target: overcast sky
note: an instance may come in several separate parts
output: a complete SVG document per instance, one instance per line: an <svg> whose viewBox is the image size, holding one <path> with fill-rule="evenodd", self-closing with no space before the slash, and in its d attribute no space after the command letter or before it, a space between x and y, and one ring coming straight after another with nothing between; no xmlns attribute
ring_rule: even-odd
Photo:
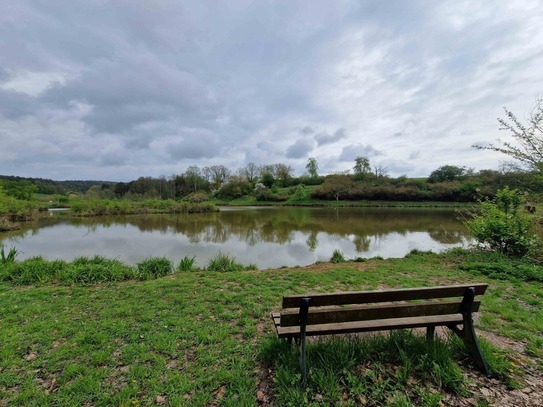
<svg viewBox="0 0 543 407"><path fill-rule="evenodd" d="M287 163L301 176L309 157L316 157L321 174L351 169L356 156L367 156L372 163L388 167L391 175L424 176L443 164L495 169L505 157L492 152L474 150L470 145L487 143L507 135L499 132L496 117L503 117L504 105L525 119L538 96L543 94L543 7L540 1L406 1L189 1L88 0L50 1L1 0L0 5L0 174L60 179L94 179L119 181L184 172L189 165L205 166L222 164L234 170L250 162L258 164Z"/></svg>

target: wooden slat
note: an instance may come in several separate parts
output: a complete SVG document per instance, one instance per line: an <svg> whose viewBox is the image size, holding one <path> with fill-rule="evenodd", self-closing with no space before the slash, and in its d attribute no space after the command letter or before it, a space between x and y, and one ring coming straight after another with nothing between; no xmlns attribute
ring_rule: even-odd
<svg viewBox="0 0 543 407"><path fill-rule="evenodd" d="M315 294L287 296L283 297L282 308L299 308L302 297L311 297L310 307L352 304L378 303L383 302L441 298L460 297L464 295L466 289L474 286L476 295L483 295L489 284L479 283L474 284L415 288L371 291L345 292L337 293Z"/></svg>
<svg viewBox="0 0 543 407"><path fill-rule="evenodd" d="M341 323L353 321L362 321L382 319L417 317L425 316L455 314L460 312L461 301L433 301L422 303L403 303L371 305L359 305L348 307L342 307L323 309L324 308L309 309L307 325L325 324L334 323ZM299 319L298 310L294 309L286 309L281 314L281 319L280 323L281 327L285 327L299 325ZM480 301L474 301L472 311L476 312L479 309Z"/></svg>
<svg viewBox="0 0 543 407"><path fill-rule="evenodd" d="M451 324L459 324L463 322L462 315L456 314L454 315L446 315L390 319L382 320L360 321L354 322L313 325L307 327L306 335L311 336L335 334L341 334L387 330L407 328L416 328L432 326L443 326ZM277 333L279 337L299 336L300 331L298 326L290 327L277 327Z"/></svg>

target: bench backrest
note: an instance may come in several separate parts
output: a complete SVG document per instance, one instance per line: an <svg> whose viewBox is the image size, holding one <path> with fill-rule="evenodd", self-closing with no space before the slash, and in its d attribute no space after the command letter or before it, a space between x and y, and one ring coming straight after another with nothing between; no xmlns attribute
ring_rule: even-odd
<svg viewBox="0 0 543 407"><path fill-rule="evenodd" d="M483 295L489 284L478 283L462 285L368 291L284 296L282 308L280 326L284 327L300 325L299 313L304 298L310 298L307 325L334 323L383 319L455 314L462 312L463 299L450 300L450 298L464 297L468 289L472 287L474 295ZM470 312L477 312L481 301L474 301L470 305Z"/></svg>

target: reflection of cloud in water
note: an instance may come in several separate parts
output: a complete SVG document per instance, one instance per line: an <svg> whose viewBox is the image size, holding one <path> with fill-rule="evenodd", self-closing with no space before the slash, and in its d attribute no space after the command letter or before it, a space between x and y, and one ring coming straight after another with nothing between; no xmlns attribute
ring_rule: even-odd
<svg viewBox="0 0 543 407"><path fill-rule="evenodd" d="M454 212L441 210L362 208L327 209L323 208L261 208L245 209L237 208L220 213L209 214L126 216L95 218L46 217L18 231L0 235L0 243L8 247L15 246L23 252L22 258L42 255L52 258L72 259L79 256L92 256L97 254L133 263L150 256L165 256L177 261L186 256L196 256L197 264L203 266L220 251L235 256L241 263L255 263L260 267L278 267L284 265L305 265L320 260L328 260L335 249L341 250L347 258L380 256L385 257L402 257L413 249L438 251L470 241L461 223L454 219Z"/></svg>

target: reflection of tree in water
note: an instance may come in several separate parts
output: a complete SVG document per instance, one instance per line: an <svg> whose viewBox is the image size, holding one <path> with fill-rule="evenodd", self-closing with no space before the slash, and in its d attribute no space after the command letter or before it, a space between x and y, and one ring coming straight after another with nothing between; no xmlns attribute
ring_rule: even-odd
<svg viewBox="0 0 543 407"><path fill-rule="evenodd" d="M318 232L314 231L311 231L308 236L306 243L310 251L315 251L318 245L318 240L317 235L318 237Z"/></svg>
<svg viewBox="0 0 543 407"><path fill-rule="evenodd" d="M31 233L36 233L41 229L63 224L85 228L92 234L99 227L123 226L127 227L132 226L143 232L154 232L184 234L191 243L205 242L224 243L234 237L252 246L260 242L267 242L285 244L293 241L295 232L300 232L307 236L306 243L310 250L315 250L318 245L317 234L322 232L353 241L357 251L361 252L368 251L373 239L378 239L392 233L405 234L413 232L427 232L436 242L449 244L462 242L468 235L461 223L453 218L453 211L436 209L342 208L259 208L255 209L227 210L220 213L198 214L146 215L116 216L89 218L70 218L66 216L48 216L35 223L30 223L19 231L12 232L7 236L11 239Z"/></svg>
<svg viewBox="0 0 543 407"><path fill-rule="evenodd" d="M455 244L464 243L465 233L461 233L458 231L452 231L444 229L429 231L429 236L434 240L440 243L445 244Z"/></svg>
<svg viewBox="0 0 543 407"><path fill-rule="evenodd" d="M356 251L359 252L364 252L369 251L371 240L369 236L367 236L355 235L353 242L355 246Z"/></svg>

